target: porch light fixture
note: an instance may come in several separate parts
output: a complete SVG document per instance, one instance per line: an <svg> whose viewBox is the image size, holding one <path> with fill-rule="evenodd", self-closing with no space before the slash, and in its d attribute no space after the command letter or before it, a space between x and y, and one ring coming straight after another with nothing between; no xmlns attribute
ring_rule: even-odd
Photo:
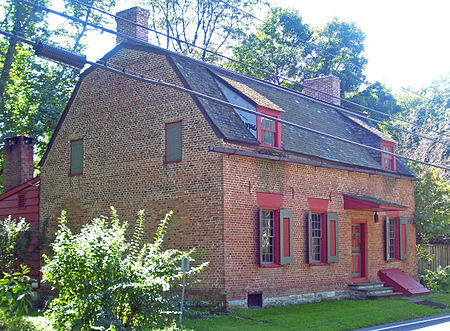
<svg viewBox="0 0 450 331"><path fill-rule="evenodd" d="M82 69L86 63L86 56L73 53L64 49L53 46L46 44L41 41L37 41L33 48L37 56L51 60L55 62L70 66L78 69Z"/></svg>
<svg viewBox="0 0 450 331"><path fill-rule="evenodd" d="M374 223L378 223L379 222L379 218L377 212L375 212L374 217Z"/></svg>

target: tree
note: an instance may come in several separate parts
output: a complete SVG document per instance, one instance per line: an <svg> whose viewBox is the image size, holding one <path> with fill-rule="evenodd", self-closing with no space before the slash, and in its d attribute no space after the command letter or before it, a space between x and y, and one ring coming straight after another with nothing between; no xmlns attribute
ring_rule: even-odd
<svg viewBox="0 0 450 331"><path fill-rule="evenodd" d="M233 49L234 58L243 64L235 62L231 62L227 63L228 68L249 75L278 84L283 84L290 85L278 76L281 76L292 78L296 80L300 77L303 77L303 72L305 64L303 60L306 55L305 41L310 40L312 33L308 25L304 24L297 10L272 7L267 18L265 23L258 27L257 31L245 37L241 45L237 46ZM262 68L264 72L254 68Z"/></svg>
<svg viewBox="0 0 450 331"><path fill-rule="evenodd" d="M412 166L417 176L417 180L415 183L415 216L414 220L419 234L423 237L431 237L448 236L450 231L450 183L442 179L442 171L431 167L427 169L423 166Z"/></svg>
<svg viewBox="0 0 450 331"><path fill-rule="evenodd" d="M394 132L394 137L399 143L403 147L401 151L407 156L423 161L437 164L445 166L449 166L450 153L448 147L450 143L450 82L450 76L445 76L433 82L428 86L423 88L417 92L406 91L398 95L398 100L402 110L398 115L419 126L405 126L410 130L446 143L447 145L419 137L406 134L399 132ZM447 171L442 175L445 180L450 180L450 172ZM435 131L430 133L429 129ZM404 125L402 122L397 125Z"/></svg>
<svg viewBox="0 0 450 331"><path fill-rule="evenodd" d="M353 102L369 108L384 112L388 115L392 115L401 113L402 109L398 101L390 89L389 89L381 83L377 81L377 82L368 84L365 88L351 95L348 99ZM359 106L343 101L343 106L353 109L366 112L369 117L385 122L389 119L387 117Z"/></svg>
<svg viewBox="0 0 450 331"><path fill-rule="evenodd" d="M74 87L79 71L75 69L52 63L37 58L31 48L14 38L0 39L0 62L3 63L0 80L0 139L18 135L27 135L35 138L38 156L42 155L53 131ZM83 51L85 47L84 37L88 31L86 24L66 23L63 27L50 29L46 23L47 16L45 12L16 1L8 0L6 4L0 8L3 19L0 23L1 29L31 40L39 39L62 46L71 51L78 52ZM103 22L104 18L97 15L92 10L70 0L65 0L66 13L97 24ZM115 0L83 0L86 4L99 7L103 9L109 9L115 4ZM36 0L38 5L49 5L50 0Z"/></svg>
<svg viewBox="0 0 450 331"><path fill-rule="evenodd" d="M173 39L154 33L154 40L159 46L174 50L178 52L204 60L214 58L212 54L196 48L192 45L203 47L216 54L225 51L233 41L243 36L244 32L250 25L251 17L239 10L251 11L254 6L261 4L262 0L230 0L226 1L218 0L141 0L146 8L150 8L150 27L180 40Z"/></svg>
<svg viewBox="0 0 450 331"><path fill-rule="evenodd" d="M241 44L233 48L233 54L235 59L249 65L260 68L273 73L272 75L235 63L227 63L228 67L237 71L248 74L296 89L301 90L301 83L304 79L325 75L333 74L341 79L341 94L353 92L361 85L365 78L362 73L367 62L363 55L365 36L358 27L353 23L340 22L335 18L323 28L310 29L310 27L302 22L299 12L291 9L272 8L263 24L257 27L257 31L245 37ZM276 77L276 75L282 75L295 82L290 83Z"/></svg>
<svg viewBox="0 0 450 331"><path fill-rule="evenodd" d="M340 78L341 82L341 93L342 95L356 91L365 80L363 72L367 63L367 59L363 56L365 36L363 32L358 28L354 22L350 23L339 21L336 17L324 27L315 30L311 41L318 47L311 47L307 61L305 78L312 78L321 75L327 75L331 74Z"/></svg>

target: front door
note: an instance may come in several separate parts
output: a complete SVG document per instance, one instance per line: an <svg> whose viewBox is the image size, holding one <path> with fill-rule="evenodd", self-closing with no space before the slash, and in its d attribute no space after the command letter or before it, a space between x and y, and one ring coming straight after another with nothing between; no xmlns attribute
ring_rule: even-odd
<svg viewBox="0 0 450 331"><path fill-rule="evenodd" d="M361 228L361 224L359 223L353 223L352 226L352 277L361 277L362 275L361 268L362 270L362 245Z"/></svg>

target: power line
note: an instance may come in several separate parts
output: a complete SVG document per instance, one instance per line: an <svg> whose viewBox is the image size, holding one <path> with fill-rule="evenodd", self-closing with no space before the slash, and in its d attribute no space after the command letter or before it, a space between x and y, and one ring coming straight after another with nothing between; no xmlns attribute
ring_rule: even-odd
<svg viewBox="0 0 450 331"><path fill-rule="evenodd" d="M341 112L380 124L390 127L394 129L426 139L431 141L449 146L448 143L414 132L374 119L368 117L357 112L348 110L338 106L324 102L294 91L280 87L280 86L256 79L252 77L233 72L233 73L251 80L255 81L275 87L296 95L301 95L305 97L314 99L315 101L329 106ZM47 7L24 0L15 0L24 3L56 15L72 20L81 24L84 24L121 37L146 46L157 47L143 40L103 27L57 11L51 9ZM177 40L207 52L215 54L215 53L202 47L195 45L155 30L118 16L88 5L85 6L97 10L110 16L133 24L137 26L162 35L172 39ZM272 73L256 67L250 66L251 67L269 74L273 75ZM174 54L185 57L186 56L168 50L164 50ZM230 71L229 70L210 64L210 65L222 70ZM225 56L218 55L232 61L236 61ZM187 57L192 60L202 63L204 62L201 61ZM323 93L322 91L312 88L310 89ZM83 5L84 4L75 0L71 0ZM245 65L247 64L240 62Z"/></svg>
<svg viewBox="0 0 450 331"><path fill-rule="evenodd" d="M414 95L423 99L431 102L435 105L439 107L442 105L437 105L435 101L436 100L433 100L420 94L417 92L407 88L403 87L402 88L402 89Z"/></svg>
<svg viewBox="0 0 450 331"><path fill-rule="evenodd" d="M189 42L169 35L151 28L113 14L103 10L76 0L69 0L71 1L109 16L134 25L152 32L183 43L190 46L223 58L230 61L240 64L259 71L269 75L277 77L292 83L296 83L303 87L306 87L312 90L320 93L324 95L330 96L354 105L380 114L386 117L389 117L423 129L427 131L450 137L450 135L427 128L395 116L374 109L340 97L336 97L333 95L318 89L302 84L287 77L281 76L260 68L215 52ZM416 133L410 131L402 128L397 127L388 123L360 115L352 111L346 111L355 116L383 125L411 134L415 134L424 139L430 139L433 141L447 145L449 144L436 139ZM266 24L265 22L252 14L245 11L222 0L218 0L235 9L240 11ZM302 42L318 47L320 46L304 41ZM279 27L274 26L275 30ZM150 43L143 42L147 45ZM335 56L331 53L328 54Z"/></svg>
<svg viewBox="0 0 450 331"><path fill-rule="evenodd" d="M144 75L136 75L126 72L125 68L119 69L109 66L105 63L100 63L84 60L85 62L93 67L113 72L123 76L148 83L154 84L175 89L204 99L247 112L251 114L270 119L276 122L295 127L299 129L320 135L329 138L378 152L398 157L410 161L436 167L446 170L450 170L450 168L440 165L430 163L414 159L395 153L387 151L350 140L330 134L298 124L264 114L245 107L234 104L184 87L161 80L144 77ZM11 38L15 38L34 47L35 47L39 44L37 43L2 30L0 30L0 33Z"/></svg>
<svg viewBox="0 0 450 331"><path fill-rule="evenodd" d="M433 132L441 135L450 136L443 132L436 131L432 129L426 128L412 122L406 120L402 118L389 114L383 112L367 106L354 102L350 100L339 97L339 100L343 101L349 104L357 106L363 109L371 111L393 119L401 121L410 125L418 127L430 132ZM270 25L276 30L282 33L284 32L277 26L270 24L254 15L236 6L230 4L226 1L222 0L218 0L226 5L239 11L264 24ZM311 46L332 56L337 57L336 55L324 49L318 45L312 42L305 41L299 38L301 42ZM290 82L296 82L286 77L277 75L275 76L286 80ZM356 68L363 69L362 67L359 67L352 63L344 60L344 62ZM336 98L335 96L319 90L315 90L325 95L330 96ZM305 87L305 85L297 82L300 86ZM361 82L366 83L362 79ZM73 1L79 1L75 0L70 0ZM306 86L308 88L312 87Z"/></svg>

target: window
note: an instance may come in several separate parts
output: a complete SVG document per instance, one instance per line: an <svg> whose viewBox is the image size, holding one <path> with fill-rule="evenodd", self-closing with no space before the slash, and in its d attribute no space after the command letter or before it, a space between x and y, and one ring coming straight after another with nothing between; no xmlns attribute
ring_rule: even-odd
<svg viewBox="0 0 450 331"><path fill-rule="evenodd" d="M257 199L259 207L259 251L260 255L259 260L261 266L269 266L293 264L293 239L292 235L293 219L293 214L291 210L280 208L283 196L279 194L257 192Z"/></svg>
<svg viewBox="0 0 450 331"><path fill-rule="evenodd" d="M262 252L261 259L262 263L274 263L275 261L274 243L275 235L275 211L267 210L261 210L261 219L262 217L261 226L261 248Z"/></svg>
<svg viewBox="0 0 450 331"><path fill-rule="evenodd" d="M307 224L308 230L308 264L321 263L337 263L339 259L338 256L338 213L318 213L308 212Z"/></svg>
<svg viewBox="0 0 450 331"><path fill-rule="evenodd" d="M408 222L407 219L402 217L398 218L394 218L386 217L385 224L385 241L386 259L387 261L394 260L403 260L407 259L408 252L407 227Z"/></svg>
<svg viewBox="0 0 450 331"><path fill-rule="evenodd" d="M396 229L395 225L396 225L395 219L392 220L392 221L388 223L388 236L389 234L388 242L389 248L388 246L389 252L389 259L395 259L396 255Z"/></svg>
<svg viewBox="0 0 450 331"><path fill-rule="evenodd" d="M182 121L171 123L166 124L165 129L165 162L168 163L173 162L177 162L181 161L182 157Z"/></svg>
<svg viewBox="0 0 450 331"><path fill-rule="evenodd" d="M258 116L257 121L257 137L261 144L262 145L277 148L281 148L281 123L277 122L272 119L264 117ZM280 111L261 106L257 106L257 111L263 114L271 116L277 118L281 118L281 113Z"/></svg>
<svg viewBox="0 0 450 331"><path fill-rule="evenodd" d="M323 237L322 236L322 215L320 214L312 214L311 227L311 239L312 261L315 262L321 262L321 250L323 246L322 241Z"/></svg>
<svg viewBox="0 0 450 331"><path fill-rule="evenodd" d="M382 167L386 170L392 171L396 171L396 161L395 156L389 154L383 153L382 154L381 160L382 164ZM381 149L386 152L395 153L395 145L393 142L383 141L381 143Z"/></svg>
<svg viewBox="0 0 450 331"><path fill-rule="evenodd" d="M70 175L79 175L83 173L83 162L84 154L83 139L78 139L80 140L75 140L71 141L71 158L70 171Z"/></svg>
<svg viewBox="0 0 450 331"><path fill-rule="evenodd" d="M21 208L25 208L25 194L22 194L18 196L18 207Z"/></svg>

